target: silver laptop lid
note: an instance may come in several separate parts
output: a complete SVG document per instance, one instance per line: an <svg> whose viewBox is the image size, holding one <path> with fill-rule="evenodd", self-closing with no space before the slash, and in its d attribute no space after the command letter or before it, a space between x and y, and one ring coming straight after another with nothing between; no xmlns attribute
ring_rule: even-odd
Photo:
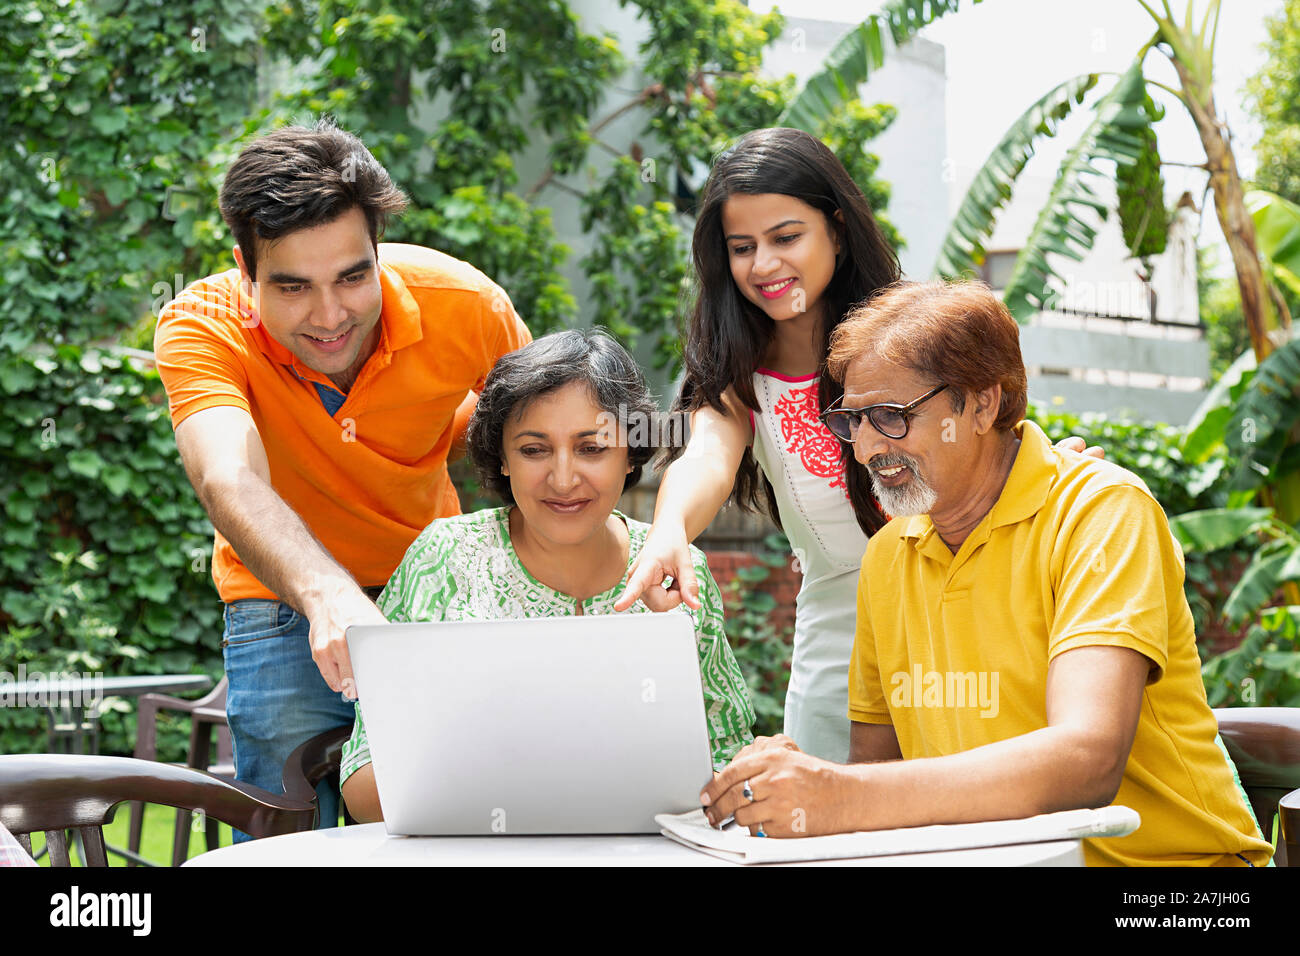
<svg viewBox="0 0 1300 956"><path fill-rule="evenodd" d="M497 621L396 624L348 628L347 638L387 830L395 835L657 833L653 815L697 808L699 792L711 778L712 767L693 622L685 612Z"/></svg>

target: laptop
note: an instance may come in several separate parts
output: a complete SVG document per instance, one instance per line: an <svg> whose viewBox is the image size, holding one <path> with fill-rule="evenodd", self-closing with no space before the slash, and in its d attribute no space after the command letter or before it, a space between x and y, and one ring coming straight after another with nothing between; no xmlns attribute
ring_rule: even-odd
<svg viewBox="0 0 1300 956"><path fill-rule="evenodd" d="M693 621L685 612L491 621L407 623L349 627L347 639L387 830L396 835L656 834L655 814L684 812L699 806L698 795L713 775Z"/></svg>

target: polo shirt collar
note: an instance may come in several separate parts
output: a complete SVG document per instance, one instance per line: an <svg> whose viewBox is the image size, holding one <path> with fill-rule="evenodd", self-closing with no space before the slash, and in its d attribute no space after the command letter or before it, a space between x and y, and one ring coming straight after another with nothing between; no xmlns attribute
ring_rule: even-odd
<svg viewBox="0 0 1300 956"><path fill-rule="evenodd" d="M1056 475L1056 463L1050 441L1035 422L1024 420L1012 430L1021 441L1015 461L1003 489L992 508L967 540L978 537L981 542L996 528L1017 523L1037 513L1046 502L1050 487ZM946 547L939 538L930 517L926 514L907 517L901 533L902 538L913 539L918 550L924 550L933 537L946 552Z"/></svg>
<svg viewBox="0 0 1300 956"><path fill-rule="evenodd" d="M386 340L388 351L394 351L419 342L424 335L419 306L398 272L380 262L380 278L382 297L381 323L385 332L381 339L381 346Z"/></svg>
<svg viewBox="0 0 1300 956"><path fill-rule="evenodd" d="M424 337L419 305L399 274L381 261L379 267L382 305L380 318L381 334L375 351L385 366L390 362L392 352L418 342ZM277 364L291 366L303 379L324 381L321 376L297 362L291 351L271 337L262 324L258 321L253 327L254 337L262 351ZM255 309L252 300L239 288L239 310L246 320L252 319Z"/></svg>

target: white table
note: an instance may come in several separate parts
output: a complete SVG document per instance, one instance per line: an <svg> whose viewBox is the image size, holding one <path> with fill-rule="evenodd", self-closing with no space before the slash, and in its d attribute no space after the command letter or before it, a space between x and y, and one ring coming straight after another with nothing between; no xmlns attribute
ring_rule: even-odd
<svg viewBox="0 0 1300 956"><path fill-rule="evenodd" d="M593 866L738 866L686 848L659 835L609 836L389 837L383 822L305 832L251 841L205 853L188 861L185 866ZM1062 841L965 850L817 862L796 865L903 866L1084 866L1080 840Z"/></svg>

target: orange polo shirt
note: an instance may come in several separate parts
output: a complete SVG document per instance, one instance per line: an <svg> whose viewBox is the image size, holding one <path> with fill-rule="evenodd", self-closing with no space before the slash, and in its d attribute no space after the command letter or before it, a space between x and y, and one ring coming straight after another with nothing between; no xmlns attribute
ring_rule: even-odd
<svg viewBox="0 0 1300 956"><path fill-rule="evenodd" d="M173 428L197 411L216 406L235 406L251 413L265 448L273 487L340 564L363 586L384 584L412 542L433 519L460 514L459 500L445 467L449 448L463 435L471 399L498 358L530 342L530 335L502 289L472 266L429 248L388 243L378 245L382 301L380 341L335 415L330 416L312 382L332 386L327 377L306 367L265 331L235 269L192 283L162 311L155 335L156 362L168 396ZM214 538L213 577L222 601L276 597L247 568L219 531Z"/></svg>

